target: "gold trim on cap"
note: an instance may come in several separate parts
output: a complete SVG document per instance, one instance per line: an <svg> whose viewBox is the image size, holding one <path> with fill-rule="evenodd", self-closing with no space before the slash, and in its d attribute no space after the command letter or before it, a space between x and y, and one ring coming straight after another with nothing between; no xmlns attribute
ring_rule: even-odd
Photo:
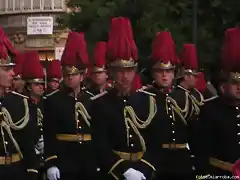
<svg viewBox="0 0 240 180"><path fill-rule="evenodd" d="M136 67L137 65L137 63L131 58L128 60L120 59L119 61L119 59L114 61L109 65L112 67L118 67L125 68Z"/></svg>
<svg viewBox="0 0 240 180"><path fill-rule="evenodd" d="M160 61L156 63L153 67L155 69L162 69L163 70L174 69L175 67L169 60L168 63L164 63Z"/></svg>
<svg viewBox="0 0 240 180"><path fill-rule="evenodd" d="M78 73L82 73L86 72L86 68L84 69L78 69L77 67L73 66L64 66L63 68L63 72L69 75L78 74Z"/></svg>
<svg viewBox="0 0 240 180"><path fill-rule="evenodd" d="M6 60L1 58L0 59L0 67L12 66L16 66L14 65L16 64L11 62L11 58L9 56Z"/></svg>
<svg viewBox="0 0 240 180"><path fill-rule="evenodd" d="M36 78L34 79L28 79L27 82L30 83L45 83L44 79L40 78Z"/></svg>
<svg viewBox="0 0 240 180"><path fill-rule="evenodd" d="M59 82L61 80L58 78L51 78L51 81L54 81Z"/></svg>
<svg viewBox="0 0 240 180"><path fill-rule="evenodd" d="M194 75L198 75L200 73L196 70L192 69L185 69L184 71L185 73L189 73Z"/></svg>
<svg viewBox="0 0 240 180"><path fill-rule="evenodd" d="M22 79L22 75L20 74L18 74L14 76L14 79Z"/></svg>
<svg viewBox="0 0 240 180"><path fill-rule="evenodd" d="M92 70L93 73L104 72L106 71L105 66L101 67L94 66Z"/></svg>
<svg viewBox="0 0 240 180"><path fill-rule="evenodd" d="M240 73L238 72L230 72L229 75L229 80L240 82Z"/></svg>

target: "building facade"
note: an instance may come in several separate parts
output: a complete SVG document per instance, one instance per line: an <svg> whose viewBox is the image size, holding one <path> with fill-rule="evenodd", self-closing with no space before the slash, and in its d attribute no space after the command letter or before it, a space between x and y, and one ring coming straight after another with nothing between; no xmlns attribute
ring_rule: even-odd
<svg viewBox="0 0 240 180"><path fill-rule="evenodd" d="M0 0L0 25L4 30L9 37L16 49L21 51L28 50L38 50L40 57L41 61L50 61L54 59L59 59L64 48L66 39L69 31L58 26L56 20L61 14L66 12L67 9L64 0ZM30 34L27 33L28 29L28 25L27 21L29 17L52 17L53 21L53 32L50 34L44 35L40 33Z"/></svg>

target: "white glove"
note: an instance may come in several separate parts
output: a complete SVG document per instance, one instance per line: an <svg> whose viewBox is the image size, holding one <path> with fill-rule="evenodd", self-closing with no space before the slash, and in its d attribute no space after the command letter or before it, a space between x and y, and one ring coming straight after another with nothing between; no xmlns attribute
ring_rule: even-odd
<svg viewBox="0 0 240 180"><path fill-rule="evenodd" d="M60 179L60 172L58 168L56 167L52 167L48 169L47 172L47 176L48 180L55 180Z"/></svg>
<svg viewBox="0 0 240 180"><path fill-rule="evenodd" d="M142 172L141 174L141 172L131 168L130 168L123 174L126 179L127 180L146 180L146 178Z"/></svg>

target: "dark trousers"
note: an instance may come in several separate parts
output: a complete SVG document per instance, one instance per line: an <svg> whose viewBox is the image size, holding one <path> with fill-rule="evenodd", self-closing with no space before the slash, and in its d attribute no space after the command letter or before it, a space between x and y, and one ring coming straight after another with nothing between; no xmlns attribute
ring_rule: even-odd
<svg viewBox="0 0 240 180"><path fill-rule="evenodd" d="M0 180L26 180L27 176L26 178L26 171L23 167L23 166L19 161L18 163L14 163L9 165L0 165Z"/></svg>
<svg viewBox="0 0 240 180"><path fill-rule="evenodd" d="M196 176L193 174L180 174L168 173L165 173L161 174L156 174L156 176L152 179L155 180L196 180Z"/></svg>
<svg viewBox="0 0 240 180"><path fill-rule="evenodd" d="M94 175L94 171L92 175L88 174L86 174L83 172L76 173L72 172L60 172L60 180L102 180L102 179L99 175L99 178L95 173Z"/></svg>

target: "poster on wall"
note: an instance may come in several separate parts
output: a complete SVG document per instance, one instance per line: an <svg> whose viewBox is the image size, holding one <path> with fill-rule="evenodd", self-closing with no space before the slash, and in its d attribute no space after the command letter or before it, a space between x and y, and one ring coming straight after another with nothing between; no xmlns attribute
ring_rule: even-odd
<svg viewBox="0 0 240 180"><path fill-rule="evenodd" d="M44 16L40 17L28 17L27 20L27 35L49 35L53 34L53 17L49 16Z"/></svg>
<svg viewBox="0 0 240 180"><path fill-rule="evenodd" d="M55 57L57 60L61 60L62 55L64 50L64 47L56 47L55 50Z"/></svg>

